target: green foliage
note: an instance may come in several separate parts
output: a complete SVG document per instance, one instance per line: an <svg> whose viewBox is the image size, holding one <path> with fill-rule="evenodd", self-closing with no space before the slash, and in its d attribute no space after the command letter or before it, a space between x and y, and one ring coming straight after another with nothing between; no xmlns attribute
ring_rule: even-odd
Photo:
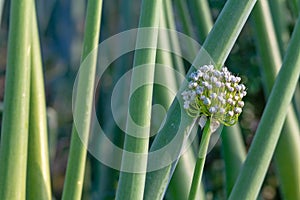
<svg viewBox="0 0 300 200"><path fill-rule="evenodd" d="M10 25L8 44L8 52L6 78L4 106L5 111L3 116L0 155L0 199L7 200L14 200L25 199L26 193L26 177L27 155L28 139L29 117L30 76L30 43L31 39L30 34L30 28L31 10L33 3L31 0L23 1L16 0L11 2Z"/></svg>
<svg viewBox="0 0 300 200"><path fill-rule="evenodd" d="M278 199L300 199L300 160L299 109L300 35L299 0L259 0L254 8L255 0L189 0L147 0L132 2L128 0L107 1L91 0L79 2L71 1L36 1L36 8L31 0L0 1L0 100L4 95L4 103L0 102L2 123L0 153L0 200L35 199L164 199L170 200L193 199L254 199L258 197ZM238 119L238 126L223 128L222 141L212 145L220 135L208 131L214 120L207 122L201 138L197 132L198 120L186 114L181 93L187 89L190 74L203 65L214 65L219 71L225 62L228 69L241 78L241 82L248 88L243 111ZM176 155L181 155L161 169L149 172L146 168L157 163L149 163L148 158L129 160L124 150L122 156L107 152L121 167L119 171L103 164L95 158L90 158L84 142L88 141L91 128L91 116L94 102L101 128L114 145L129 152L146 154L161 150L173 141L174 137L180 140L171 150ZM136 27L160 27L179 31L204 44L199 52L192 40L182 45L181 34L177 35L155 29L151 32L138 31L135 45L138 49L140 42L163 45L175 50L178 54L154 48L140 49L122 55L111 63L100 79L99 85L95 85L96 68L97 64L97 45L112 35ZM119 80L132 68L130 88L124 84L118 92L117 109L123 109L123 104L129 103L129 112L123 120L130 116L137 125L151 127L139 131L128 121L125 129L120 128L112 110L112 95ZM90 65L82 70L78 78L75 104L72 111L71 92L78 67L88 56ZM122 165L129 164L138 168L142 173L133 173L122 171ZM129 41L121 41L108 49L108 57ZM139 82L164 82L164 87L157 84L149 84L135 89ZM184 142L189 140L195 135L192 145L183 150ZM74 121L73 115L82 117L82 122ZM162 105L162 112L157 113L156 104ZM203 109L203 102L199 100L198 109ZM166 157L167 151L162 153L160 160ZM107 147L100 140L99 147ZM209 107L204 113L210 115ZM138 66L148 64L145 69ZM251 13L252 19L246 22ZM129 92L133 93L128 101ZM185 68L190 70L185 75ZM187 63L195 58L193 63ZM46 111L49 118L47 122Z"/></svg>
<svg viewBox="0 0 300 200"><path fill-rule="evenodd" d="M28 152L26 186L26 199L36 199L51 200L52 198L50 175L49 157L48 148L48 142L47 125L46 112L45 93L43 72L39 38L37 21L36 14L36 10L35 6L32 6L32 14L31 53L30 57L31 61L31 70L30 93L29 129L28 148Z"/></svg>
<svg viewBox="0 0 300 200"><path fill-rule="evenodd" d="M84 113L86 117L79 130L78 131L78 126L74 123L72 131L72 137L67 170L66 173L66 177L62 199L81 199L85 168L86 160L86 148L83 143L79 135L79 131L83 138L88 139L91 124L90 119L91 117L94 87L95 87L94 82L96 71L96 54L92 54L92 59L90 56L90 62L79 76L77 93L74 113L78 115ZM82 51L82 61L97 47L99 38L100 27L102 7L102 0L89 0L88 4L86 20L84 41Z"/></svg>

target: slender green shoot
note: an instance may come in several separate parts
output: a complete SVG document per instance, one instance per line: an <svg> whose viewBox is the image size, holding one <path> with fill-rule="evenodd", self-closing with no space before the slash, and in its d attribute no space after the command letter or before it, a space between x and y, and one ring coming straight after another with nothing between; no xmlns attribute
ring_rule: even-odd
<svg viewBox="0 0 300 200"><path fill-rule="evenodd" d="M212 131L211 133L210 126L210 119L208 119L204 127L204 129L202 135L201 141L195 167L194 172L192 183L188 199L191 200L195 200L196 198L197 193L200 188L201 180L205 162L210 138Z"/></svg>
<svg viewBox="0 0 300 200"><path fill-rule="evenodd" d="M268 168L270 162L276 147L285 118L288 106L290 103L299 77L300 69L300 56L298 52L300 51L300 18L299 18L295 27L293 33L283 64L279 72L269 98L261 120L257 130L244 165L231 193L229 199L233 200L238 199L255 199L259 192ZM295 176L299 176L299 173L296 173Z"/></svg>
<svg viewBox="0 0 300 200"><path fill-rule="evenodd" d="M195 36L191 19L187 5L187 2L183 0L175 0L176 6L177 4L178 11L183 28L183 32L187 35L192 38L195 38ZM189 44L191 47L190 52L192 55L196 55L197 54L197 50L194 46Z"/></svg>
<svg viewBox="0 0 300 200"><path fill-rule="evenodd" d="M88 69L85 69L84 72L79 75L74 114L84 114L86 116L83 122L80 122L82 127L78 130L74 122L73 125L71 140L71 144L68 163L66 175L66 179L64 185L63 194L62 199L66 200L73 199L71 200L81 199L83 182L85 169L86 157L87 150L78 134L79 130L84 141L87 141L89 134L91 122L91 117L93 97L96 68L96 55L98 54L93 54L93 57L89 59L91 59L90 65L87 65ZM102 0L89 0L88 2L86 20L84 40L82 54L81 62L97 47L99 40L100 27L102 8Z"/></svg>
<svg viewBox="0 0 300 200"><path fill-rule="evenodd" d="M286 13L287 11L286 1L284 0L269 0L270 11L271 11L273 22L276 34L276 36L280 51L282 57L285 53L288 42L290 38L290 34L288 28L288 22Z"/></svg>
<svg viewBox="0 0 300 200"><path fill-rule="evenodd" d="M297 120L291 105L289 105L284 127L281 134L275 154L275 161L279 176L280 183L280 187L284 196L284 199L289 199L293 198L300 199L300 194L298 186L300 182L300 176L294 175L299 172L300 165L296 163L300 163L300 137L298 133L300 131ZM279 71L281 64L280 54L273 25L271 22L271 16L267 1L258 1L253 12L254 26L257 33L257 46L261 56L263 77L265 77L264 82L265 96L267 98L272 88L278 71Z"/></svg>
<svg viewBox="0 0 300 200"><path fill-rule="evenodd" d="M30 110L28 148L27 178L26 195L26 199L37 199L50 200L52 199L51 188L49 162L48 144L47 125L46 108L44 86L44 82L40 46L38 28L35 5L33 3L32 10L32 21L31 28L32 32L31 37L31 78L30 101Z"/></svg>
<svg viewBox="0 0 300 200"><path fill-rule="evenodd" d="M31 10L33 2L30 0L13 0L11 4L10 20L8 46L8 51L5 88L4 105L5 110L3 115L0 154L0 199L5 200L14 200L25 199L26 187L26 176L27 158L29 109L30 73L30 44L31 38L29 37L30 31L29 21L32 15Z"/></svg>
<svg viewBox="0 0 300 200"><path fill-rule="evenodd" d="M125 142L124 141L124 148L125 150L122 159L122 166L129 164L133 169L137 166L139 173L133 173L121 171L116 197L119 200L136 200L143 199L145 181L147 165L147 159L140 159L136 158L130 159L126 156L126 151L138 153L148 153L149 137L150 130L146 127L150 127L151 115L151 107L153 88L153 84L147 84L136 89L136 87L140 86L139 83L146 83L153 82L155 69L154 65L156 57L156 49L142 49L135 51L130 93L129 108L128 118L132 117L134 123L127 119ZM159 22L161 4L161 0L154 1L152 0L143 0L142 2L139 26L140 28L145 27L154 27L158 28ZM138 30L136 47L139 48L140 42L147 42L151 44L157 44L158 31L148 32L146 37L142 30ZM138 130L136 126L143 127L143 129Z"/></svg>
<svg viewBox="0 0 300 200"><path fill-rule="evenodd" d="M173 8L171 0L164 0L163 3L163 12L166 22L166 27L167 29L176 30L176 28L174 18ZM179 56L173 55L173 63L174 69L176 69L179 73L184 75L186 73L184 67L183 60ZM169 38L171 47L178 52L181 52L180 45L178 39L175 34L169 34ZM179 87L181 83L181 81L179 80L177 80L177 87Z"/></svg>
<svg viewBox="0 0 300 200"><path fill-rule="evenodd" d="M225 165L226 187L226 196L228 197L230 194L236 180L239 174L239 172L242 167L244 161L246 157L246 149L243 140L240 128L238 124L235 125L230 127L226 127L224 126L221 137L222 137L222 151L224 159Z"/></svg>
<svg viewBox="0 0 300 200"><path fill-rule="evenodd" d="M194 7L194 12L197 20L195 20L195 24L197 25L199 37L201 43L205 41L205 39L209 33L212 28L213 24L212 16L210 10L207 0L193 0L192 3L192 4Z"/></svg>

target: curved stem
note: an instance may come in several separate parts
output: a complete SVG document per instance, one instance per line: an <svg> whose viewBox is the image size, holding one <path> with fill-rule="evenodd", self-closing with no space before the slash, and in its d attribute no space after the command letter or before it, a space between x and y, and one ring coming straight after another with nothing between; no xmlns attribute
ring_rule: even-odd
<svg viewBox="0 0 300 200"><path fill-rule="evenodd" d="M200 146L197 159L193 177L192 183L189 195L189 200L195 200L197 195L197 193L200 188L201 181L204 167L205 161L209 143L210 138L211 134L210 125L210 119L208 119L205 125L202 135Z"/></svg>

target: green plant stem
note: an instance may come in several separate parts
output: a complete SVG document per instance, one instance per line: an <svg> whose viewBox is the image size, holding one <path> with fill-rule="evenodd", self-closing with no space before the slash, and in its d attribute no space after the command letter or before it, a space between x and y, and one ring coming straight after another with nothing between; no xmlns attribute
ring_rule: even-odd
<svg viewBox="0 0 300 200"><path fill-rule="evenodd" d="M63 194L62 199L68 200L70 199L74 200L81 199L85 167L86 159L86 148L78 134L81 134L83 141L87 141L90 129L90 121L93 101L94 83L96 68L96 57L97 53L93 53L92 57L89 57L90 60L89 65L85 65L84 72L80 73L79 75L74 114L77 115L82 115L86 116L80 124L80 128L74 122L73 125L70 150L66 175L66 179L64 185ZM85 31L81 61L82 63L88 55L97 47L99 38L100 27L102 8L102 0L89 0L88 2L86 20Z"/></svg>
<svg viewBox="0 0 300 200"><path fill-rule="evenodd" d="M196 163L196 165L194 169L194 173L191 187L188 199L191 200L195 200L196 198L197 193L200 188L201 181L207 152L210 138L211 134L210 125L210 119L208 119L204 127L204 129L202 135L201 141L197 158Z"/></svg>
<svg viewBox="0 0 300 200"><path fill-rule="evenodd" d="M32 32L31 37L31 81L30 98L29 127L28 150L27 170L27 174L26 199L31 199L52 200L51 189L48 144L47 125L46 108L44 86L44 81L42 67L42 61L40 47L38 28L35 5L33 3L32 10L32 21L31 28Z"/></svg>
<svg viewBox="0 0 300 200"><path fill-rule="evenodd" d="M240 128L238 124L235 125L231 127L228 127L224 126L223 131L221 136L222 138L222 151L225 163L226 185L226 196L228 197L230 194L236 180L239 174L239 172L242 167L244 161L246 157L246 151L241 132Z"/></svg>
<svg viewBox="0 0 300 200"><path fill-rule="evenodd" d="M285 53L286 49L289 39L289 33L288 28L287 17L285 12L287 12L286 1L284 0L268 0L271 12L277 40L279 47L281 55L282 57Z"/></svg>
<svg viewBox="0 0 300 200"><path fill-rule="evenodd" d="M133 160L128 158L126 152L127 151L138 153L147 153L149 144L149 129L136 130L136 125L127 120L125 141L124 146L125 150L122 159L122 166L129 164L132 168L139 167L139 173L135 173L125 172L121 170L119 182L117 190L116 199L123 200L134 200L143 199L144 188L147 166L147 158L143 159L134 158ZM151 118L151 106L153 89L153 85L149 84L143 86L136 90L135 89L141 81L145 83L153 82L155 69L154 65L156 57L156 49L142 49L135 51L134 60L134 64L132 74L129 105L129 111L128 116L131 116L134 122L141 127L149 127ZM139 28L146 27L158 27L161 9L161 0L154 1L152 0L143 0L142 2L140 18L139 24ZM146 41L151 44L157 44L158 31L148 32L146 36L143 33L143 31L137 33L137 42L136 47L139 48L140 42L144 42ZM135 134L142 137L135 137L129 134ZM144 64L143 68L139 67ZM146 63L147 67L144 67Z"/></svg>
<svg viewBox="0 0 300 200"><path fill-rule="evenodd" d="M170 194L170 200L178 200L187 199L189 194L190 188L192 181L193 175L193 171L196 163L195 152L194 152L192 147L190 147L180 158L177 165L169 185L168 190L169 192L167 196L169 197ZM197 193L196 198L197 199L205 200L205 192L203 188L203 187L202 183L200 187L200 192Z"/></svg>
<svg viewBox="0 0 300 200"><path fill-rule="evenodd" d="M30 32L29 19L31 19L31 14L30 10L32 5L32 0L22 1L15 0L11 2L10 22L9 31L8 50L5 91L4 102L4 107L5 109L2 124L1 144L0 155L0 199L7 200L12 200L25 199L26 181L27 149L28 143L29 100L30 82L30 42L29 36Z"/></svg>
<svg viewBox="0 0 300 200"><path fill-rule="evenodd" d="M227 197L230 193L236 179L246 156L246 152L241 133L238 123L233 127L224 127L223 132L221 136L222 140L222 146L225 165L226 177L226 185ZM200 37L200 41L202 38L202 42L206 38L212 27L213 23L211 17L210 9L206 0L193 0L194 6L196 10L195 14L196 14L198 20L196 20L197 26L199 29Z"/></svg>
<svg viewBox="0 0 300 200"><path fill-rule="evenodd" d="M171 0L164 0L163 3L164 13L163 11L166 22L166 27L167 29L176 30L176 26L175 26L173 9ZM176 55L173 55L173 63L174 69L178 71L179 73L183 75L186 73L184 68L183 59ZM169 37L169 44L171 45L172 49L176 50L177 52L181 52L180 45L178 39L175 34L170 34ZM179 80L177 80L177 87L179 87L181 83L181 81Z"/></svg>
<svg viewBox="0 0 300 200"><path fill-rule="evenodd" d="M294 29L292 37L282 66L279 72L269 98L265 109L251 146L248 155L238 178L235 184L229 199L256 199L262 184L270 162L276 147L285 118L288 106L290 104L294 90L298 81L300 70L300 56L298 52L300 51L300 20L299 18ZM294 175L299 175L299 173Z"/></svg>
<svg viewBox="0 0 300 200"><path fill-rule="evenodd" d="M206 51L207 51L215 63L219 63L218 67L220 68L225 61L249 15L256 1L254 0L228 0L213 28L210 32L204 43L203 47L199 52L193 64L195 66L200 66L212 62L207 57ZM154 151L163 147L169 143L177 133L182 135L180 136L185 138L184 134L188 135L194 120L184 112L181 112L181 108L177 99L181 99L181 94L183 90L185 90L187 84L183 82L177 95L178 98L174 100L170 108L167 113L166 121L158 133L151 146L150 151ZM162 199L162 192L167 185L166 185L169 174L170 165L159 170L147 173L146 188L144 198L153 200L154 199ZM196 69L191 67L186 77ZM182 144L178 144L179 148Z"/></svg>
<svg viewBox="0 0 300 200"><path fill-rule="evenodd" d="M175 0L176 6L177 4L178 11L183 28L183 30L184 34L185 34L192 38L195 38L195 34L194 33L192 24L191 19L189 13L190 13L187 6L187 2L184 0ZM187 44L189 45L191 49L189 51L191 55L196 56L197 52L197 49L191 44Z"/></svg>
<svg viewBox="0 0 300 200"><path fill-rule="evenodd" d="M166 51L157 49L156 63L162 65L156 65L155 72L155 82L163 83L163 87L154 85L154 98L158 104L163 106L167 110L170 106L175 96L174 92L176 93L178 89L176 85L179 85L181 81L178 76L178 74L175 74L173 68L175 68L173 62L171 53ZM189 190L191 184L192 176L192 171L194 167L195 161L195 156L192 148L189 148L179 159L178 163L174 171L174 175L170 181L168 189L167 194L172 200L178 200L187 199ZM171 1L167 0L163 2L165 7L164 6L165 12L161 13L160 26L162 28L167 28L168 25L166 23L168 17L172 18L172 15L165 15L170 13L170 7L165 8L172 5L167 5ZM168 42L166 45L172 45L172 41L173 41L171 37L174 37L174 34L167 34L169 33L164 31L159 33L158 43ZM198 196L204 197L203 190L201 192ZM173 21L172 19L168 19L171 24ZM177 66L182 68L184 64ZM156 116L152 116L152 119L157 118ZM167 35L162 35L163 32ZM173 38L173 39L177 40L177 38ZM173 92L168 91L172 90Z"/></svg>
<svg viewBox="0 0 300 200"><path fill-rule="evenodd" d="M296 132L300 132L296 117L293 108L290 104L288 107L289 112L287 114L285 122L275 153L275 161L279 176L280 182L280 187L284 196L284 199L300 199L300 194L298 186L300 183L300 174L296 175L299 171L300 166L296 163L300 163L300 135ZM265 96L268 97L274 83L277 73L280 68L281 62L280 54L273 25L271 22L271 17L267 1L263 1L259 0L254 8L253 15L254 23L257 34L257 45L262 61L262 72L265 77Z"/></svg>
<svg viewBox="0 0 300 200"><path fill-rule="evenodd" d="M193 0L192 2L194 7L194 11L196 18L195 22L197 26L199 34L200 41L201 43L205 41L205 39L209 33L213 25L213 22L209 6L207 0Z"/></svg>
<svg viewBox="0 0 300 200"><path fill-rule="evenodd" d="M179 12L178 12L180 16L182 22L183 30L185 34L191 36L189 37L195 38L194 35L193 27L191 21L191 19L189 15L189 11L187 6L187 2L183 0L175 0L175 2L177 6Z"/></svg>
<svg viewBox="0 0 300 200"><path fill-rule="evenodd" d="M11 3L10 22L9 31L7 64L4 103L4 107L5 109L2 124L1 144L0 155L0 200L14 200L25 199L26 183L27 150L28 142L29 101L30 81L30 30L29 21L31 18L31 14L32 0L22 0L24 1L13 0Z"/></svg>

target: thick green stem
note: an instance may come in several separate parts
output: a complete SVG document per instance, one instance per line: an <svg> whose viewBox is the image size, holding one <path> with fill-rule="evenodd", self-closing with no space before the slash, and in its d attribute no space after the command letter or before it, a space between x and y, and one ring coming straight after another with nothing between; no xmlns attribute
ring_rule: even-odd
<svg viewBox="0 0 300 200"><path fill-rule="evenodd" d="M193 0L192 2L194 6L194 11L196 18L195 22L197 26L199 34L200 41L201 43L205 41L205 39L209 33L212 28L213 24L213 22L209 6L207 0Z"/></svg>
<svg viewBox="0 0 300 200"><path fill-rule="evenodd" d="M205 125L202 135L201 141L197 158L196 163L196 165L194 169L194 173L191 187L188 199L191 200L195 200L196 198L197 192L199 191L202 177L207 152L210 138L211 134L210 125L210 119L208 119Z"/></svg>
<svg viewBox="0 0 300 200"><path fill-rule="evenodd" d="M29 128L28 149L27 178L26 195L26 199L31 199L52 200L49 163L48 143L47 126L46 108L44 86L44 82L42 64L37 20L36 13L36 9L34 5L32 7L32 21L31 28L32 32L31 39L31 78L30 101L30 111Z"/></svg>
<svg viewBox="0 0 300 200"><path fill-rule="evenodd" d="M147 156L140 159L136 157L132 159L129 159L127 151L131 152L144 154L148 152L151 115L151 107L153 88L153 84L148 84L154 81L154 65L156 57L156 49L141 49L135 51L134 60L134 64L132 73L130 93L129 98L129 111L127 119L125 142L124 143L124 151L122 159L122 166L131 166L131 169L137 169L137 172L125 172L121 170L119 182L116 197L116 199L123 200L136 200L143 199L145 181L147 166ZM141 8L141 12L139 24L139 28L146 27L158 27L161 8L161 0L154 1L152 0L143 0ZM141 28L137 34L137 39L136 48L138 49L143 42L156 45L157 43L158 31L147 32L147 34L143 34L143 30ZM140 83L147 83L141 87ZM137 126L143 128L138 130ZM130 118L132 118L134 122L131 121Z"/></svg>
<svg viewBox="0 0 300 200"><path fill-rule="evenodd" d="M300 68L300 18L299 18L296 25L282 66L279 72L269 98L265 109L253 141L247 157L237 181L229 198L230 199L254 199L257 197L267 171L270 162L276 147L289 105L291 101L295 88L299 78ZM294 176L299 176L299 170L298 173Z"/></svg>
<svg viewBox="0 0 300 200"><path fill-rule="evenodd" d="M238 176L241 168L246 157L246 149L244 144L240 128L238 124L235 125L231 127L225 127L224 125L223 131L221 136L222 138L222 151L224 159L225 164L226 184L226 196L229 196L231 191Z"/></svg>
<svg viewBox="0 0 300 200"><path fill-rule="evenodd" d="M154 96L155 100L167 110L170 106L173 100L178 89L177 85L181 83L181 79L178 76L178 71L175 75L173 68L175 68L173 63L177 60L172 60L172 56L170 52L168 52L161 50L157 50L156 63L161 65L156 65L155 74L155 82L163 83L164 87L158 86L154 86ZM174 171L174 175L170 181L167 193L167 196L174 200L178 200L187 199L192 179L192 171L194 167L195 163L195 157L193 149L189 148L179 159L178 163ZM165 12L161 13L160 26L162 28L167 28L166 20L173 25L173 15L171 11L171 2L168 0L163 1L163 3ZM158 39L159 44L160 43L168 41L166 45L172 45L172 41L179 40L173 34L169 34L166 32L161 32ZM204 195L202 189L201 194L197 195L203 197ZM183 68L183 64L177 67ZM157 118L156 116L152 116L153 119ZM161 34L165 33L165 35ZM176 57L180 59L182 58Z"/></svg>
<svg viewBox="0 0 300 200"><path fill-rule="evenodd" d="M202 48L199 52L193 64L195 67L212 62L207 56L207 51L214 62L219 64L219 69L225 61L251 11L256 1L254 0L229 0L226 4L214 26L207 38ZM181 97L181 93L186 89L186 83L183 83L177 95L177 97L173 102L167 114L166 120L163 126L158 133L149 151L154 151L163 147L169 143L177 133L185 137L184 134L188 135L194 120L185 113L187 112L181 112L181 107L178 101ZM167 180L169 176L169 171L171 164L168 166L159 170L148 173L146 182L145 199L160 199L162 194L167 185ZM191 67L186 77L188 77L196 68ZM182 144L178 144L179 148Z"/></svg>
<svg viewBox="0 0 300 200"><path fill-rule="evenodd" d="M285 53L288 42L290 37L288 27L287 18L286 11L287 13L286 1L284 0L271 0L267 1L269 2L271 12L277 40L281 54L282 57Z"/></svg>
<svg viewBox="0 0 300 200"><path fill-rule="evenodd" d="M178 12L179 14L181 19L183 28L183 32L187 35L188 35L193 38L194 34L193 27L191 21L190 14L189 16L189 11L187 6L187 2L183 0L175 0L176 6L177 4Z"/></svg>
<svg viewBox="0 0 300 200"><path fill-rule="evenodd" d="M192 38L195 38L195 34L194 33L192 24L187 5L187 2L184 0L175 0L175 2L177 5L178 11L181 21L183 28L183 32L187 35ZM191 44L187 44L189 45L191 49L190 50L190 54L194 56L197 54L197 49Z"/></svg>
<svg viewBox="0 0 300 200"><path fill-rule="evenodd" d="M300 194L298 186L300 182L300 175L296 175L299 171L300 166L296 163L300 163L300 137L298 133L300 131L297 123L297 119L291 105L289 105L286 120L275 153L275 162L278 170L280 182L280 186L284 196L284 199L300 199ZM257 33L257 45L262 61L262 75L265 77L264 82L265 96L268 97L274 83L278 71L279 71L281 63L281 59L279 50L273 25L271 22L271 17L267 1L260 0L255 7L253 13L255 29Z"/></svg>
<svg viewBox="0 0 300 200"><path fill-rule="evenodd" d="M14 200L25 199L26 183L27 152L28 140L29 102L30 80L30 28L29 21L31 18L31 9L33 2L30 0L11 0L10 24L9 28L8 51L5 88L4 105L5 109L2 124L1 144L0 155L0 200Z"/></svg>
<svg viewBox="0 0 300 200"><path fill-rule="evenodd" d="M173 9L171 0L164 0L163 3L164 12L163 13L165 17L166 23L166 27L167 29L176 30L176 26L175 25ZM180 74L184 75L185 73L185 71L184 66L182 58L176 55L172 55L173 59L173 63L174 69L176 69ZM179 40L178 42L178 37L176 37L176 34L169 34L169 38L171 47L178 52L181 52L180 47ZM181 82L180 80L177 80L178 84L177 85L178 88L180 86Z"/></svg>
<svg viewBox="0 0 300 200"><path fill-rule="evenodd" d="M89 56L89 61L88 65L84 65L85 68L81 70L79 75L74 114L84 116L80 122L74 122L72 132L71 144L65 181L62 199L68 200L70 199L74 200L81 199L84 176L87 150L82 141L87 141L89 134L91 122L91 116L93 101L93 97L96 68L96 58L97 54L94 49L98 46L102 8L102 0L88 0L87 12L84 39L81 62L83 62L88 55L93 51L93 55ZM80 139L79 133L81 135Z"/></svg>

